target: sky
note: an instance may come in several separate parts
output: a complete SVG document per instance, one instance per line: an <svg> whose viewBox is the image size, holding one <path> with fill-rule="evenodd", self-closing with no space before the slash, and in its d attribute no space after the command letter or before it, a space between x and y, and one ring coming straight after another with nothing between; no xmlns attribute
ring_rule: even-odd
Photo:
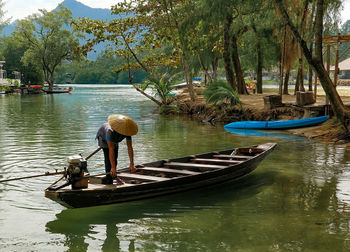
<svg viewBox="0 0 350 252"><path fill-rule="evenodd" d="M5 3L4 10L8 12L5 14L5 18L9 18L12 17L12 21L17 19L21 19L33 13L37 13L39 8L48 10L49 11L55 8L60 3L64 0L4 0ZM78 0L82 3L88 6L95 8L109 8L119 0ZM343 22L350 20L350 0L343 0L344 9L342 12L342 16L341 18Z"/></svg>
<svg viewBox="0 0 350 252"><path fill-rule="evenodd" d="M4 19L9 18L13 21L17 19L21 19L31 14L38 12L38 9L45 9L50 11L56 8L58 4L63 2L63 0L2 0L5 4L3 9L7 12ZM109 9L111 6L116 4L119 0L77 0L80 2L88 6L95 8L105 8Z"/></svg>

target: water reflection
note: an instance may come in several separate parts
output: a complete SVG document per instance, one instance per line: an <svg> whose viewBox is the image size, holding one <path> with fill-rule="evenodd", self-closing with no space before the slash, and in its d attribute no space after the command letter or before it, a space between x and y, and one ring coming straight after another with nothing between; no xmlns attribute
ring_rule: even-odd
<svg viewBox="0 0 350 252"><path fill-rule="evenodd" d="M155 106L129 87L120 86L89 87L77 87L71 95L44 96L7 96L0 99L0 176L4 178L42 173L64 167L66 156L81 153L86 156L96 149L97 144L94 138L97 130L110 113L121 113L129 115L138 122L141 131L133 139L135 154L135 163L139 164L147 162L239 146L245 146L267 142L278 142L277 148L251 175L236 183L214 186L210 188L138 202L92 208L63 210L62 206L44 197L43 191L55 178L49 177L21 181L17 183L0 184L0 251L67 251L103 251L127 250L219 251L349 251L350 189L350 153L347 147L313 142L304 138L288 137L237 135L224 131L223 125L211 126L179 117L160 116L154 113ZM88 167L91 172L103 171L103 155L99 153L89 160ZM127 167L129 162L125 146L120 147L119 167Z"/></svg>
<svg viewBox="0 0 350 252"><path fill-rule="evenodd" d="M105 237L102 246L102 251L116 251L123 250L134 251L136 248L144 250L155 249L162 249L174 242L175 243L176 235L186 235L189 231L189 227L185 227L181 226L181 218L186 215L191 215L200 216L202 212L211 211L215 212L215 218L223 219L219 216L228 216L232 218L227 204L237 201L245 200L255 196L266 186L270 185L274 182L276 174L272 172L265 172L260 174L250 175L235 182L231 182L213 187L196 190L176 195L170 195L153 199L107 206L96 207L77 209L67 209L56 215L56 220L48 222L46 226L48 232L63 234L67 237L65 244L73 251L75 246L79 247L81 251L88 251L89 244L86 237ZM164 244L159 247L153 247L147 239L144 237L149 235L161 236L156 239L161 239ZM224 217L223 223L219 222L219 225L224 225L228 218ZM177 246L174 243L171 248L177 250ZM104 236L95 232L105 232Z"/></svg>

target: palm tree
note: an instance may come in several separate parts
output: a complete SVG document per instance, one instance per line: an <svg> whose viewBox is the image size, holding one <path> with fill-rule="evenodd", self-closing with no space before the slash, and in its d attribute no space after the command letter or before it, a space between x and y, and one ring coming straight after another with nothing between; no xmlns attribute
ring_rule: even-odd
<svg viewBox="0 0 350 252"><path fill-rule="evenodd" d="M212 103L215 105L220 102L223 102L223 104L228 104L231 106L237 105L241 105L242 104L239 98L239 95L235 89L227 82L222 80L218 80L209 84L204 92L204 95L206 99L207 103Z"/></svg>
<svg viewBox="0 0 350 252"><path fill-rule="evenodd" d="M151 88L156 91L156 96L157 98L152 97L152 99L151 100L155 102L158 106L162 107L162 106L171 104L174 100L170 93L174 88L175 83L176 85L176 80L175 76L171 76L167 73L162 76L162 77L158 79L153 77L148 77L139 87L135 87L138 91L143 93L144 95L147 88Z"/></svg>

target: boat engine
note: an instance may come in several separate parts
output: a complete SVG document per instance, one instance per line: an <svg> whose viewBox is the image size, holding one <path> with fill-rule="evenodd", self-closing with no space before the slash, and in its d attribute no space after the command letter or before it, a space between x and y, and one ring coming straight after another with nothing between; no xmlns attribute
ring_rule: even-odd
<svg viewBox="0 0 350 252"><path fill-rule="evenodd" d="M87 161L80 155L75 155L67 158L67 161L68 167L65 174L65 179L66 177L67 181L71 183L73 189L87 188L88 186L88 176Z"/></svg>

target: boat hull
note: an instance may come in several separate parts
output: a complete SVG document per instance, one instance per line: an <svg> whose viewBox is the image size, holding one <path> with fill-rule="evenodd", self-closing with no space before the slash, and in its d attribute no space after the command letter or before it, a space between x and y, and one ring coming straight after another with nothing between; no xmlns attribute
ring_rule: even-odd
<svg viewBox="0 0 350 252"><path fill-rule="evenodd" d="M198 174L166 179L163 181L151 182L134 185L127 184L122 186L110 185L97 185L89 184L89 189L75 189L65 188L55 191L46 190L44 195L68 207L77 208L119 203L124 202L149 198L168 194L191 190L197 188L213 185L227 181L237 179L252 172L258 165L275 147L274 143L267 144L258 146L258 148L265 148L263 152L245 161L222 168L204 172ZM188 156L181 158L158 161L142 165L143 166L158 168L164 162L170 163L185 162L194 157ZM214 155L212 153L206 153L195 156L199 159L203 159ZM233 150L225 150L227 151L215 152L216 153L230 154ZM120 173L126 172L126 169L121 169Z"/></svg>
<svg viewBox="0 0 350 252"><path fill-rule="evenodd" d="M322 116L320 117L309 118L303 119L288 120L276 121L242 121L230 123L224 126L225 129L231 129L229 128L236 129L283 129L296 128L312 126L318 125L324 122L328 119L328 116Z"/></svg>

